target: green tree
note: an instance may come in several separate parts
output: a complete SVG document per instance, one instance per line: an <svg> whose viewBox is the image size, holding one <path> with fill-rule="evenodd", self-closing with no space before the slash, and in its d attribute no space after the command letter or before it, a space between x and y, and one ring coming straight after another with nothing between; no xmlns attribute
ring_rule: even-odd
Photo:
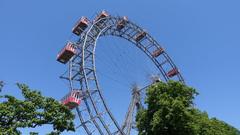
<svg viewBox="0 0 240 135"><path fill-rule="evenodd" d="M52 98L42 96L40 92L35 90L31 90L27 85L21 84L17 84L22 93L24 100L20 100L12 96L8 95L1 96L2 100L3 100L0 104L0 135L20 135L21 133L19 129L22 128L33 128L49 124L54 128L50 134L55 135L59 134L64 131L75 131L73 122L74 116L68 108L64 106L56 100ZM32 135L38 134L34 132L29 133Z"/></svg>
<svg viewBox="0 0 240 135"><path fill-rule="evenodd" d="M206 112L202 112L197 109L193 109L192 114L193 119L192 120L191 124L192 128L194 131L194 135L240 135L240 132L235 128L228 124L223 121L221 121L215 118L209 118L207 113Z"/></svg>
<svg viewBox="0 0 240 135"><path fill-rule="evenodd" d="M202 112L195 108L193 102L194 99L198 94L196 90L192 88L178 82L170 81L167 83L160 82L151 86L147 91L147 97L145 101L147 105L147 108L139 111L136 118L137 123L137 127L139 131L139 135L240 135L238 130L225 123L214 118L210 119L209 118L206 112Z"/></svg>

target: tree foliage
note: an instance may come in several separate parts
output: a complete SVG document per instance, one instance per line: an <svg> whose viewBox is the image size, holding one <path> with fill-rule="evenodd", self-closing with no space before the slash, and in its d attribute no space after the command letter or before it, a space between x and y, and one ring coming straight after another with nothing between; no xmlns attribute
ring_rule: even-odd
<svg viewBox="0 0 240 135"><path fill-rule="evenodd" d="M9 95L5 95L1 97L4 101L0 103L0 127L1 135L21 135L19 128L33 128L44 125L48 124L52 125L53 129L50 134L55 135L59 134L64 131L75 131L73 122L74 116L68 108L64 106L53 98L43 97L40 92L35 90L31 90L27 85L21 84L17 84L22 93L24 100L20 100L14 97ZM36 135L37 133L31 131L30 135Z"/></svg>
<svg viewBox="0 0 240 135"><path fill-rule="evenodd" d="M195 108L193 102L194 99L198 94L196 90L178 82L171 81L167 83L160 82L151 86L147 91L147 97L146 99L147 109L144 109L138 112L136 120L137 120L137 127L139 131L139 135L240 135L238 130L222 121L220 121L215 118L210 119L206 112L202 112Z"/></svg>

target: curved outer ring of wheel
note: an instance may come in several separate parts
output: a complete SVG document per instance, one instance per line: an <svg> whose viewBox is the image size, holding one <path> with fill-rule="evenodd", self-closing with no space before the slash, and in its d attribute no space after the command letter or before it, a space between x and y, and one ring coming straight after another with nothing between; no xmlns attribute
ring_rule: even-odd
<svg viewBox="0 0 240 135"><path fill-rule="evenodd" d="M125 135L125 134L113 116L111 112L107 106L102 93L100 89L99 84L96 73L95 56L95 51L97 43L98 38L102 36L107 36L109 35L119 37L127 40L135 45L147 55L159 70L161 74L164 81L167 81L171 79L167 75L167 71L163 67L162 63L166 64L173 69L173 68L177 69L176 65L173 62L167 53L164 51L161 55L164 61L160 61L157 57L154 57L150 54L155 50L163 47L157 42L147 33L144 40L147 40L147 45L141 42L135 42L134 35L145 31L135 24L129 21L127 21L123 29L117 30L117 22L124 18L118 17L108 16L110 17L103 18L91 24L91 25L86 32L82 34L77 44L78 53L71 61L69 65L70 70L69 77L70 85L72 89L73 83L80 83L81 88L79 89L87 92L89 100L83 99L87 109L90 119L86 120L83 116L79 108L76 109L78 113L79 118L81 122L81 125L85 130L88 135L92 134L92 132L87 125L87 123L92 123L95 127L99 134L104 135L104 133L110 134L119 133ZM116 129L110 129L109 127L102 117L103 113L99 111L94 98L96 96L100 98L102 104L101 104L105 111L107 116L108 116ZM72 71L73 64L79 63L78 75L73 76L80 79L76 80L73 78ZM184 79L179 72L176 80L184 83ZM97 91L93 97L92 89Z"/></svg>

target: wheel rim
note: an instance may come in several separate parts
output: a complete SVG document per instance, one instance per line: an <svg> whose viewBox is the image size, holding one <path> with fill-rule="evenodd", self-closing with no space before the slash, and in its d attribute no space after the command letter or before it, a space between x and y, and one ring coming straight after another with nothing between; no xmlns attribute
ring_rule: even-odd
<svg viewBox="0 0 240 135"><path fill-rule="evenodd" d="M152 56L152 52L163 47L156 41L147 33L144 38L145 42L136 42L134 36L139 33L144 31L142 28L131 22L127 21L124 28L119 31L116 27L118 22L124 18L119 17L109 16L110 17L103 18L91 24L87 31L81 34L79 39L77 43L77 49L78 53L73 57L69 63L69 71L65 78L69 81L71 90L75 89L79 89L87 93L87 97L83 99L84 103L84 107L77 107L76 110L80 121L80 125L85 130L88 135L93 134L102 134L100 135L109 134L130 134L130 132L122 128L116 120L106 104L105 99L99 86L99 83L97 78L95 58L95 53L97 42L99 37L108 36L114 36L122 38L132 43L133 44L147 55L158 69L161 75L161 79L166 82L171 79L166 73L171 69L178 69L169 56L165 51L160 55L161 59ZM173 79L184 83L184 79L179 72ZM98 98L101 101L97 104L96 102Z"/></svg>

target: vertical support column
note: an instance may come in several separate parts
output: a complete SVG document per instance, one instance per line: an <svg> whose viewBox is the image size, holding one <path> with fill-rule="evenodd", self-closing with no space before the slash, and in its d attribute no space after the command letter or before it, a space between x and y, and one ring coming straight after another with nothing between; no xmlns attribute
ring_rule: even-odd
<svg viewBox="0 0 240 135"><path fill-rule="evenodd" d="M130 135L132 127L133 127L134 117L133 118L135 109L136 107L137 111L142 108L140 96L140 91L138 87L136 86L134 86L132 90L132 96L131 101L129 106L128 111L125 117L125 120L123 124L122 129L124 131L126 135Z"/></svg>
<svg viewBox="0 0 240 135"><path fill-rule="evenodd" d="M4 88L5 83L2 81L0 81L0 91L1 93L3 86Z"/></svg>

